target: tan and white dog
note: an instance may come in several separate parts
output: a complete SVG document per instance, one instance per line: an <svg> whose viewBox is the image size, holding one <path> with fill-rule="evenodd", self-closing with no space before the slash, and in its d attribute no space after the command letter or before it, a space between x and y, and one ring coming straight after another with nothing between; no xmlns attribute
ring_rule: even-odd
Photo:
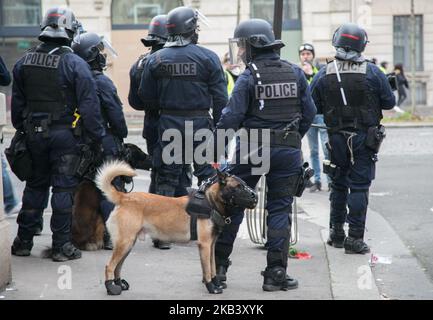
<svg viewBox="0 0 433 320"><path fill-rule="evenodd" d="M109 295L119 295L124 290L129 290L129 285L121 276L121 269L125 260L139 236L149 235L154 239L171 242L190 242L191 232L190 228L191 216L185 209L189 201L189 196L174 198L141 192L122 193L116 190L111 183L116 176L127 176L132 177L137 174L127 163L116 161L104 165L99 171L95 180L98 187L105 195L116 206L106 224L112 238L114 249L110 260L105 269L105 286ZM229 206L236 206L246 208L254 208L257 203L257 194L244 181L232 175L218 171L216 176L204 183L201 189L213 213L224 219L228 217L230 213ZM214 249L219 230L213 219L198 218L197 223L197 243L199 250L203 276L203 281L210 293L222 293L221 283L216 279L216 271Z"/></svg>

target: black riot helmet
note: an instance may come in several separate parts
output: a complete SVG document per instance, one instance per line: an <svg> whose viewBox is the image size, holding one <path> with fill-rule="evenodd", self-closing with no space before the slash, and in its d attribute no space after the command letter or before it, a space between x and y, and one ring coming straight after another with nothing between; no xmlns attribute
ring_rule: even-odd
<svg viewBox="0 0 433 320"><path fill-rule="evenodd" d="M43 18L42 22L40 26L42 31L37 39L44 42L51 40L56 40L62 39L69 43L82 30L81 25L76 19L74 14L71 10L67 8L55 7L48 9Z"/></svg>
<svg viewBox="0 0 433 320"><path fill-rule="evenodd" d="M141 41L146 47L151 47L157 45L164 45L168 37L167 26L166 28L167 20L167 15L156 15L151 21L149 27L148 35L146 38L142 38Z"/></svg>
<svg viewBox="0 0 433 320"><path fill-rule="evenodd" d="M167 16L167 21L166 28L167 26L168 35L172 36L177 35L184 35L188 34L197 29L198 15L198 11L188 7L177 7L169 12Z"/></svg>
<svg viewBox="0 0 433 320"><path fill-rule="evenodd" d="M270 50L277 50L285 46L281 40L276 40L272 27L266 20L260 19L250 19L239 24L234 31L234 38L229 39L229 43L231 59L231 64L240 64L240 57L244 63L250 62L254 54L261 51Z"/></svg>
<svg viewBox="0 0 433 320"><path fill-rule="evenodd" d="M335 48L342 48L346 51L352 50L361 53L364 51L366 46L368 42L368 37L366 31L360 27L356 24L352 23L347 23L339 27L335 32L333 37L332 44Z"/></svg>
<svg viewBox="0 0 433 320"><path fill-rule="evenodd" d="M97 33L88 32L80 35L80 39L79 43L75 41L71 46L75 53L88 63L93 67L97 69L105 69L106 65L106 54L102 52L108 51L112 56L116 57L117 53L116 52L108 41L103 37L96 34Z"/></svg>

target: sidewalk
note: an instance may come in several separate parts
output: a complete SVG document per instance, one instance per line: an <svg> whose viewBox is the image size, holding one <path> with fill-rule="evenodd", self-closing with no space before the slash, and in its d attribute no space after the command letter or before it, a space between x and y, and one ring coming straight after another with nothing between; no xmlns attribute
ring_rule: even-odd
<svg viewBox="0 0 433 320"><path fill-rule="evenodd" d="M386 253L392 255L392 264L386 265L376 264L372 269L369 264L370 256L346 255L342 249L336 249L326 245L329 205L327 192L311 194L307 189L299 205L299 242L295 247L299 250L306 251L313 257L308 260L289 259L288 273L298 279L300 285L297 290L285 292L263 292L261 288L262 279L260 271L264 269L266 253L262 246L255 245L249 239L247 228L245 222L241 227L232 257L233 263L228 272L228 288L220 295L209 295L201 281L201 270L198 252L195 244L176 244L171 250L163 251L153 248L150 240L138 241L123 267L123 275L130 283L131 289L116 297L106 295L104 284L104 267L110 256L111 251L83 252L82 259L61 264L40 258L42 250L50 246L51 238L49 226L50 212L44 215L45 224L42 236L36 238L31 257L12 257L13 283L8 290L0 293L0 299L144 299L179 300L204 299L215 300L236 299L257 300L340 299L433 299L433 286L423 272L415 259L383 218L370 210L367 228L366 239L375 254ZM11 224L11 241L16 232L16 224L13 217L8 219Z"/></svg>
<svg viewBox="0 0 433 320"><path fill-rule="evenodd" d="M12 257L13 283L8 290L0 293L0 300L7 299L165 299L181 300L198 299L204 300L241 299L262 300L335 299L433 299L433 286L416 259L384 218L378 213L370 209L368 213L366 239L373 253L388 264L377 263L372 268L369 263L370 255L346 255L342 249L336 249L325 244L327 237L329 218L329 192L310 193L307 189L298 201L299 240L295 247L299 250L308 252L313 258L306 260L289 259L288 273L299 280L299 289L287 292L263 292L261 288L263 279L259 272L265 268L266 252L262 247L250 242L246 222L242 224L232 257L233 263L228 272L228 287L222 295L209 295L201 281L201 270L197 247L194 243L186 244L176 244L171 250L163 251L153 248L150 240L138 241L123 268L123 276L131 284L131 289L116 297L107 296L104 284L104 267L111 255L111 251L83 252L83 259L64 263L55 263L48 259L40 258L41 252L51 244L50 213L47 209L44 219L45 224L42 236L34 238L35 244L30 257ZM139 176L135 178L135 190L147 190L149 182L149 172L139 171ZM14 218L7 218L10 225L10 241L16 234L17 226ZM303 147L306 154L306 143Z"/></svg>
<svg viewBox="0 0 433 320"><path fill-rule="evenodd" d="M228 274L228 288L220 295L209 295L201 281L201 270L198 252L195 243L185 244L177 244L170 250L154 249L150 240L138 241L125 263L122 275L131 284L131 289L116 297L106 295L104 284L104 267L110 256L111 251L83 252L82 259L65 263L54 263L49 259L40 259L41 251L50 245L49 219L50 215L46 213L44 230L42 236L35 238L35 244L30 257L12 257L13 284L11 290L0 293L6 299L162 299L184 300L203 299L217 300L228 299L262 300L309 299L332 299L328 265L323 243L320 238L320 228L316 225L304 220L299 221L303 239L298 247L308 251L314 257L310 260L289 260L289 271L300 283L299 289L287 292L264 293L261 288L263 279L259 272L265 268L266 252L261 246L254 245L249 239L245 223L240 231L232 257L233 263ZM69 266L72 277L72 289L59 290L58 283L64 284L62 276ZM17 228L13 226L11 234L15 234ZM11 226L14 221L10 219Z"/></svg>

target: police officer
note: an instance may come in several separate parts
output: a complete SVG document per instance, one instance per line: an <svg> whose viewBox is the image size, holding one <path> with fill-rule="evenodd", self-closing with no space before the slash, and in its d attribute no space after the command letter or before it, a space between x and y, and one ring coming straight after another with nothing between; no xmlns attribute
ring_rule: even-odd
<svg viewBox="0 0 433 320"><path fill-rule="evenodd" d="M146 108L138 93L144 66L146 61L150 55L163 48L168 36L166 27L167 15L158 15L151 20L147 37L140 40L146 48L150 46L151 50L145 54L140 56L136 62L132 66L130 70L130 88L128 98L129 105L136 110L145 110L144 124L143 129L143 138L146 139L147 149L148 154L152 156L158 140L158 136L157 132L159 116L159 111L155 109ZM154 177L155 175L153 170L151 176L151 182L149 188L149 193L154 193L155 181Z"/></svg>
<svg viewBox="0 0 433 320"><path fill-rule="evenodd" d="M217 129L232 129L245 128L248 132L252 129L270 130L269 159L269 170L266 174L268 190L267 197L267 266L264 272L263 290L268 291L286 290L297 288L298 282L286 274L291 221L291 207L298 179L302 175L301 156L301 138L307 131L316 113L316 109L310 93L309 87L302 70L296 65L280 59L278 51L284 44L275 38L271 25L263 19L251 19L239 24L234 33L234 39L230 40L231 45L239 47L239 54L248 67L237 80L228 105L224 109L220 120L217 125ZM229 259L238 230L243 218L243 211L235 209L231 218L231 224L226 226L217 241L215 250L218 278L225 282L227 268L231 263ZM252 174L252 164L235 164L229 169L231 173L243 179L250 187L254 188L261 176ZM237 144L236 159L240 158L240 143ZM281 87L290 89L281 91ZM236 52L233 47L230 52Z"/></svg>
<svg viewBox="0 0 433 320"><path fill-rule="evenodd" d="M186 128L186 121L192 121L193 129L189 134L195 134L196 130L213 128L213 123L209 112L212 107L214 121L218 120L222 109L227 101L227 91L222 68L217 55L213 52L197 45L199 12L188 7L178 7L168 13L167 20L168 40L162 49L149 56L145 64L139 89L139 94L144 105L159 109L160 117L158 124L158 144L154 153L155 177L155 193L166 196L187 195L186 187L191 186L191 178L185 181L185 172L189 170L192 161L188 159L201 141L194 141L192 149L187 149L184 143L183 155L174 155L179 158L173 163L164 163L162 156L162 151L170 142L162 140L162 135L166 129L176 129L182 133L184 141L193 141L193 136L185 136ZM194 173L198 178L200 182L214 174L214 169L208 164L199 164L194 161ZM181 187L181 192L176 191L177 187Z"/></svg>
<svg viewBox="0 0 433 320"><path fill-rule="evenodd" d="M364 254L369 252L369 248L363 240L365 227L369 188L375 176L376 148L369 141L380 144L380 138L378 134L378 127L382 118L382 109L391 109L395 104L395 99L390 86L385 76L376 65L366 60L362 54L368 42L366 31L355 24L350 23L340 26L334 33L332 44L336 49L335 60L328 63L326 67L321 69L314 79L311 85L312 94L319 113L323 114L326 125L328 127L331 158L330 175L332 180L330 220L330 236L328 240L328 244L338 248L344 247L346 253L353 253ZM347 220L349 227L348 237L345 237L344 224Z"/></svg>
<svg viewBox="0 0 433 320"><path fill-rule="evenodd" d="M130 70L130 88L128 98L129 104L136 110L144 110L145 112L143 130L143 138L146 139L147 149L149 155L154 156L154 152L160 150L157 148L158 140L158 129L159 111L155 108L147 107L138 94L138 92L145 63L150 55L163 48L163 47L167 40L168 36L166 25L167 21L167 15L158 15L151 20L147 37L140 40L145 47L151 47L150 51L140 57L133 65ZM153 244L156 248L163 249L170 249L170 243L154 239ZM151 174L151 181L149 187L149 193L155 193L155 169L152 169ZM183 174L185 181L188 181L191 174L191 169L185 170ZM175 192L175 196L185 195L182 187L178 187ZM155 158L161 158L159 156Z"/></svg>
<svg viewBox="0 0 433 320"><path fill-rule="evenodd" d="M115 56L114 50L108 42L95 33L86 33L81 35L79 43L73 43L72 48L74 52L88 63L95 80L100 104L100 108L104 126L106 133L102 140L102 144L104 155L104 160L108 161L121 158L121 154L123 147L123 139L127 137L128 132L120 98L118 97L116 88L111 80L102 72L107 68L106 63L107 53L104 51L110 51ZM114 207L114 203L109 202L104 196L101 201L101 210L104 223L108 220L110 214ZM112 245L109 234L106 230L104 236L104 249L112 249ZM120 189L124 188L124 182L118 177L112 182Z"/></svg>
<svg viewBox="0 0 433 320"><path fill-rule="evenodd" d="M18 234L12 245L12 254L20 256L28 256L33 246L33 237L48 200L50 185L53 189L51 201L52 211L51 223L52 237L52 260L58 261L81 258L81 252L70 243L73 196L78 180L74 175L74 165L78 157L80 137L73 133L72 124L75 119L73 115L76 109L81 115L84 129L92 144L97 145L105 134L99 108L94 108L99 104L94 80L87 64L80 58L74 54L70 46L75 34L79 33L79 24L71 10L64 8L51 8L46 13L41 24L40 45L28 51L16 64L13 71L14 82L11 112L13 125L17 130L26 132L28 137L27 143L33 163L33 176L27 181L22 200L23 206L17 219L19 225Z"/></svg>

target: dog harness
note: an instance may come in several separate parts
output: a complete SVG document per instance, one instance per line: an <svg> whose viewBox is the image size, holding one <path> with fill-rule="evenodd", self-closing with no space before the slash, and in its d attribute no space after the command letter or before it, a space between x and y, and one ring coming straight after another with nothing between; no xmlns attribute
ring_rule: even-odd
<svg viewBox="0 0 433 320"><path fill-rule="evenodd" d="M207 186L204 186L197 190L197 189L188 188L189 196L189 200L186 209L187 213L191 216L190 227L190 240L197 240L197 219L211 219L218 233L221 232L224 226L231 223L231 218L222 216L211 204L207 199L204 191Z"/></svg>

